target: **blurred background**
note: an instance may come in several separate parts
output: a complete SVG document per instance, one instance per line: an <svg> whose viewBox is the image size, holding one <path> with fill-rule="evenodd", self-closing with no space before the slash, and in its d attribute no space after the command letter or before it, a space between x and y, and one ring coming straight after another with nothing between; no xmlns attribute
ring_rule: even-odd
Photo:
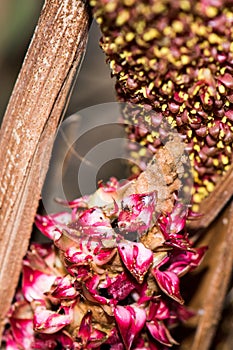
<svg viewBox="0 0 233 350"><path fill-rule="evenodd" d="M44 1L40 0L0 0L0 120L2 119L12 90L34 30ZM115 101L114 81L110 76L110 72L108 66L105 62L105 57L100 48L98 43L101 34L96 24L94 21L91 27L87 49L83 63L76 82L66 115L72 114L83 108L96 104L106 102Z"/></svg>

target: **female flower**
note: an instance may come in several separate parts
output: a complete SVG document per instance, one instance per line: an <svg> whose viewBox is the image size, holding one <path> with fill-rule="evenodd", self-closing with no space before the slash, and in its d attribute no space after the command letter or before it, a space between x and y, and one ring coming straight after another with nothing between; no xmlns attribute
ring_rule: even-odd
<svg viewBox="0 0 233 350"><path fill-rule="evenodd" d="M198 203L212 191L220 176L228 170L232 160L233 124L233 46L232 41L233 29L233 9L231 0L151 0L145 1L125 0L101 1L91 0L94 15L102 30L101 46L105 53L110 64L112 75L116 77L116 87L119 100L141 105L146 109L147 113L143 117L136 109L133 113L126 110L122 113L126 120L135 127L128 128L129 138L138 142L155 152L163 140L164 131L160 121L164 118L184 137L193 167L194 181L193 202ZM153 111L148 115L149 110Z"/></svg>

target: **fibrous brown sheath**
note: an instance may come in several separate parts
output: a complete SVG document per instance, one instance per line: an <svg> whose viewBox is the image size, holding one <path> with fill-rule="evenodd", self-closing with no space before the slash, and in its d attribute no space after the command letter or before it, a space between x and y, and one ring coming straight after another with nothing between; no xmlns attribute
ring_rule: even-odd
<svg viewBox="0 0 233 350"><path fill-rule="evenodd" d="M193 280L197 282L195 288L195 293L191 301L191 307L198 311L198 317L193 320L192 327L196 331L191 334L193 335L182 342L180 349L183 350L213 349L216 344L212 343L215 332L220 318L225 296L227 291L232 273L233 263L233 232L232 228L233 222L233 205L232 201L226 209L222 213L216 221L212 224L201 238L199 244L206 244L209 246L209 250L203 263ZM224 349L229 349L226 343Z"/></svg>
<svg viewBox="0 0 233 350"><path fill-rule="evenodd" d="M73 0L50 0L45 2L38 24L13 92L2 124L0 146L1 150L0 159L0 179L1 187L0 196L1 218L0 235L1 239L0 250L0 264L1 268L0 283L0 319L1 327L5 315L10 306L21 268L21 261L26 252L33 222L37 207L43 182L47 169L51 151L53 138L62 115L75 77L78 65L85 47L90 18L85 1Z"/></svg>

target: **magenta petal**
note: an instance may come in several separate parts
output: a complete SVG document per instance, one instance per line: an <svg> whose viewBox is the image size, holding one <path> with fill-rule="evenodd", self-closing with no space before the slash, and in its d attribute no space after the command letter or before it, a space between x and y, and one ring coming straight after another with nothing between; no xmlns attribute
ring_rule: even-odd
<svg viewBox="0 0 233 350"><path fill-rule="evenodd" d="M110 285L108 288L108 294L112 295L114 299L119 300L117 301L125 299L135 288L135 283L132 282L124 272L122 274L118 275Z"/></svg>
<svg viewBox="0 0 233 350"><path fill-rule="evenodd" d="M93 256L93 261L99 266L103 265L110 261L112 258L116 253L116 249L100 249L97 254Z"/></svg>
<svg viewBox="0 0 233 350"><path fill-rule="evenodd" d="M18 350L19 348L19 347L15 339L12 334L11 330L9 329L6 331L5 332L3 336L3 342L5 346L4 349L7 350ZM27 347L26 349L28 350Z"/></svg>
<svg viewBox="0 0 233 350"><path fill-rule="evenodd" d="M119 305L115 308L114 313L114 315L120 332L126 348L127 350L131 348L134 338L139 334L143 327L145 323L146 319L146 315L145 310L139 308L134 306L128 306L124 307Z"/></svg>
<svg viewBox="0 0 233 350"><path fill-rule="evenodd" d="M137 301L138 305L140 305L151 300L152 296L148 290L148 283L146 282L144 283L136 286L136 289L139 295L139 299Z"/></svg>
<svg viewBox="0 0 233 350"><path fill-rule="evenodd" d="M64 307L65 314L59 314L58 312L50 311L52 310L47 310L45 306L42 303L36 307L35 310L33 322L34 324L34 330L38 332L49 334L52 334L57 332L63 328L67 325L70 324L73 318L73 313L71 309L67 310Z"/></svg>
<svg viewBox="0 0 233 350"><path fill-rule="evenodd" d="M180 304L176 304L178 303L174 301L175 302L170 303L170 317L167 321L167 326L170 328L174 328L172 327L176 326L182 322L186 322L188 320L196 314L197 313L190 309L189 309L185 306Z"/></svg>
<svg viewBox="0 0 233 350"><path fill-rule="evenodd" d="M173 210L170 214L166 214L166 216L161 216L159 220L159 224L162 232L165 238L165 239L169 239L170 234L174 235L183 230L183 229L185 225L188 213L188 208L183 205L179 203L177 204L176 204Z"/></svg>
<svg viewBox="0 0 233 350"><path fill-rule="evenodd" d="M72 299L76 297L79 293L78 292L74 287L72 283L71 279L68 275L64 277L57 277L53 284L54 285L50 288L52 289L51 295L56 298L61 299Z"/></svg>
<svg viewBox="0 0 233 350"><path fill-rule="evenodd" d="M25 265L29 265L32 269L37 270L45 272L43 273L50 272L52 268L53 269L55 262L56 257L54 249L54 246L50 243L45 243L41 244L37 243L34 243L30 245L30 249L27 253L26 258L25 256L24 263Z"/></svg>
<svg viewBox="0 0 233 350"><path fill-rule="evenodd" d="M116 327L115 327L111 329L109 336L106 342L106 344L109 344L111 349L112 350L124 350L124 346L120 338L119 333Z"/></svg>
<svg viewBox="0 0 233 350"><path fill-rule="evenodd" d="M53 240L55 239L55 237L56 233L60 233L62 232L62 228L70 222L71 222L71 214L67 212L61 212L56 214L52 214L45 216L36 215L35 219L35 223L38 228L44 235Z"/></svg>
<svg viewBox="0 0 233 350"><path fill-rule="evenodd" d="M191 254L190 263L191 269L194 269L200 265L208 248L207 246L205 246L198 248L192 250L194 251L190 252L190 256Z"/></svg>
<svg viewBox="0 0 233 350"><path fill-rule="evenodd" d="M79 209L86 208L87 206L87 204L89 197L88 195L81 197L71 201L64 200L59 198L56 198L56 202L66 207L73 208L81 208Z"/></svg>
<svg viewBox="0 0 233 350"><path fill-rule="evenodd" d="M174 251L170 258L170 265L168 269L168 271L170 271L174 273L179 276L183 275L185 273L190 270L194 269L199 266L202 260L207 249L207 247L201 247L199 248L193 249L189 251Z"/></svg>
<svg viewBox="0 0 233 350"><path fill-rule="evenodd" d="M152 272L159 286L162 290L165 293L170 297L180 303L183 304L184 302L180 294L180 289L179 287L180 283L179 279L175 273L168 271L161 272L161 271L157 269L153 269L153 271Z"/></svg>
<svg viewBox="0 0 233 350"><path fill-rule="evenodd" d="M49 275L33 269L26 265L24 265L23 268L23 272L22 291L24 296L26 300L30 302L33 300L43 299L44 297L44 293L49 291L56 278L56 276Z"/></svg>
<svg viewBox="0 0 233 350"><path fill-rule="evenodd" d="M178 345L177 344L177 343L172 337L170 333L163 323L163 321L161 321L153 320L155 321L147 322L146 325L149 331L153 338L157 340L159 342L167 346L171 346L174 344Z"/></svg>
<svg viewBox="0 0 233 350"><path fill-rule="evenodd" d="M49 349L54 350L58 348L58 347L64 349L73 349L74 347L73 345L74 343L71 337L68 333L61 331L57 332L59 333L51 334L43 334L41 333L36 335L31 349L42 350Z"/></svg>
<svg viewBox="0 0 233 350"><path fill-rule="evenodd" d="M96 348L100 349L98 348L106 341L107 337L106 333L101 331L97 329L93 329L90 337L88 347L91 349Z"/></svg>
<svg viewBox="0 0 233 350"><path fill-rule="evenodd" d="M97 302L104 305L107 304L108 300L104 297L99 295L97 288L100 279L98 275L94 275L94 276L90 278L85 281L85 286L83 287L83 291L86 298L91 301L96 302Z"/></svg>
<svg viewBox="0 0 233 350"><path fill-rule="evenodd" d="M133 194L123 199L122 204L123 210L119 214L118 221L118 225L119 229L128 232L132 232L136 231L141 234L149 228L152 224L152 219L155 208L156 200L156 196L155 191L147 194Z"/></svg>
<svg viewBox="0 0 233 350"><path fill-rule="evenodd" d="M89 311L83 316L78 333L78 337L82 339L82 343L85 344L87 343L91 336L92 328L91 322L92 318L92 313L93 312Z"/></svg>
<svg viewBox="0 0 233 350"><path fill-rule="evenodd" d="M72 246L66 250L65 255L66 259L71 263L85 265L85 263L88 263L92 261L93 259L92 255L88 252L84 252Z"/></svg>
<svg viewBox="0 0 233 350"><path fill-rule="evenodd" d="M21 348L21 347L26 350L31 350L31 345L33 341L34 337L33 324L32 319L22 319L11 317L13 318L10 318L11 329L13 334L14 339L17 345L16 349ZM12 344L14 344L14 342L12 338L11 339Z"/></svg>
<svg viewBox="0 0 233 350"><path fill-rule="evenodd" d="M142 243L135 243L127 241L129 242L125 243L120 243L118 246L118 250L122 260L126 267L130 272L137 280L140 283L142 283L145 275L148 271L153 261L153 255L151 251L152 250L147 249Z"/></svg>
<svg viewBox="0 0 233 350"><path fill-rule="evenodd" d="M154 320L155 318L158 320L162 320L167 319L170 317L170 313L168 308L164 301L162 300L157 300L155 301L150 303L149 307L149 311L147 319L150 320Z"/></svg>
<svg viewBox="0 0 233 350"><path fill-rule="evenodd" d="M78 230L85 234L90 235L94 234L95 235L99 235L108 231L113 232L109 217L108 219L105 215L101 208L91 208L86 210L80 215L80 216L78 220L75 224L76 225Z"/></svg>
<svg viewBox="0 0 233 350"><path fill-rule="evenodd" d="M228 73L225 73L222 77L221 74L218 78L226 87L232 89L233 87L233 78L232 74Z"/></svg>

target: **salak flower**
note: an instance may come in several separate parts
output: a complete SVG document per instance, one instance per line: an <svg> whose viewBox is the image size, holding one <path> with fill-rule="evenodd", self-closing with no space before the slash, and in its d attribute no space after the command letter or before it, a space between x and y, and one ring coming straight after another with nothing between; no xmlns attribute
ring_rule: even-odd
<svg viewBox="0 0 233 350"><path fill-rule="evenodd" d="M103 35L101 46L105 52L111 68L112 75L116 77L116 87L119 100L144 106L146 112L144 117L137 109L133 112L124 111L123 116L135 127L128 128L129 138L137 141L155 151L163 137L163 133L160 126L163 117L184 136L193 166L194 178L195 183L193 197L194 203L198 203L212 191L220 176L228 170L232 160L233 124L233 0L149 0L145 1L131 0L90 0L94 15L101 28Z"/></svg>
<svg viewBox="0 0 233 350"><path fill-rule="evenodd" d="M180 277L194 269L201 263L206 247L194 248L185 230L185 223L190 210L178 200L175 195L181 183L173 179L173 186L168 197L161 199L155 191L139 193L138 189L145 188L145 173L154 167L153 159L147 170L136 179L121 184L113 177L106 185L102 184L94 194L80 198L71 202L62 202L72 210L44 216L36 215L36 225L46 237L51 239L53 243L40 244L36 243L32 244L23 262L23 267L21 285L9 312L4 335L4 339L6 350L60 349L81 350L87 349L140 350L164 350L177 343L170 331L175 325L188 319L193 313L185 309L180 286ZM167 212L157 212L160 207L167 208ZM171 208L171 198L173 198L173 205Z"/></svg>

